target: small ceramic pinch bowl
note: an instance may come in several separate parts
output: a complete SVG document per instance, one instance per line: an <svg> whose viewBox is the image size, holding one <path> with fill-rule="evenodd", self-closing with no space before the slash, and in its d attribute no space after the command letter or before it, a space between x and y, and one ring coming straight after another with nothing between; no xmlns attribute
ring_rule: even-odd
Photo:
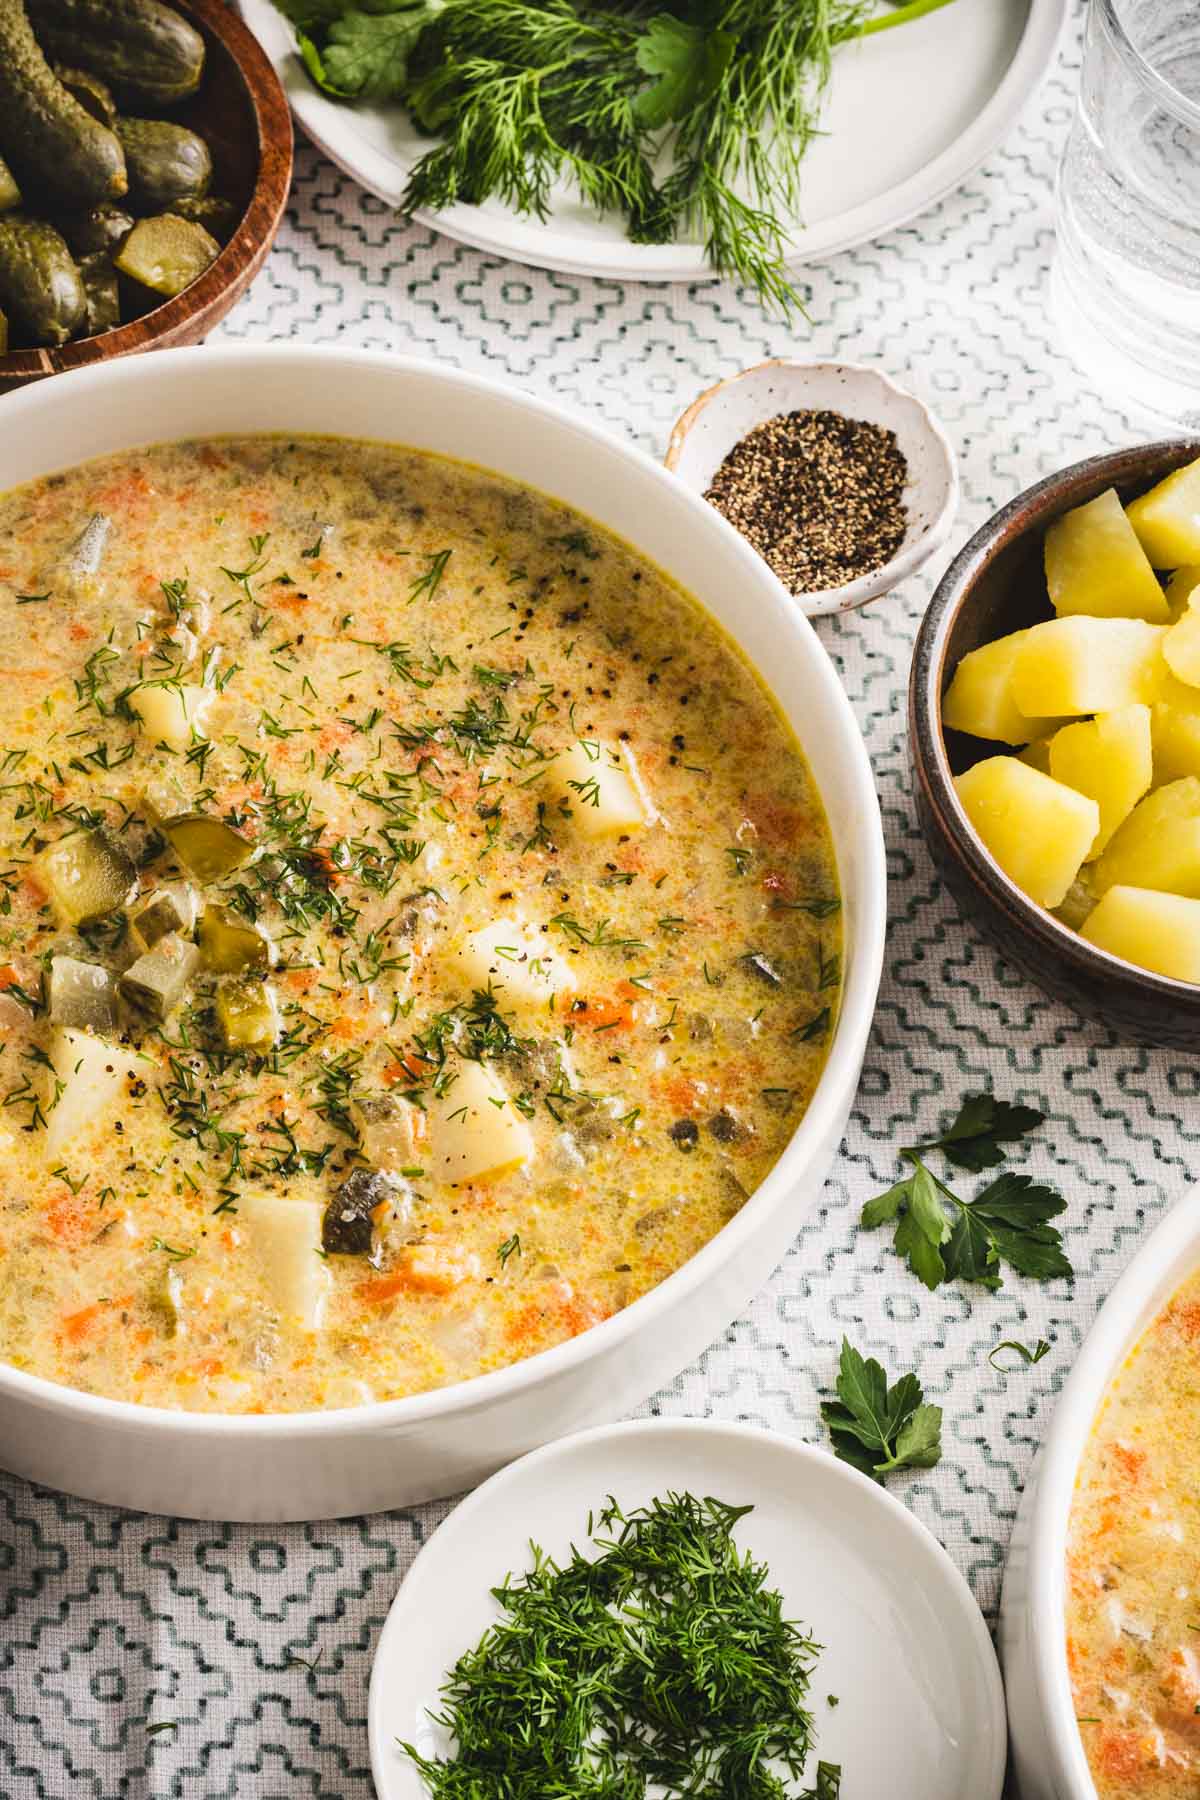
<svg viewBox="0 0 1200 1800"><path fill-rule="evenodd" d="M841 1800L1000 1800L1006 1760L1004 1705L998 1665L983 1618L962 1576L930 1532L891 1494L825 1451L755 1427L696 1420L642 1420L579 1433L526 1456L481 1486L448 1517L417 1556L388 1615L375 1657L368 1703L371 1762L378 1800L427 1800L427 1790L401 1745L411 1741L424 1755L446 1757L451 1744L431 1719L446 1672L501 1615L491 1591L507 1574L529 1569L531 1540L560 1562L586 1540L586 1519L610 1494L626 1512L673 1490L753 1507L737 1526L736 1543L766 1563L788 1618L804 1625L822 1647L808 1694L816 1723L816 1756L842 1764Z"/></svg>
<svg viewBox="0 0 1200 1800"><path fill-rule="evenodd" d="M948 540L959 504L959 484L955 452L940 425L923 403L873 366L853 363L773 360L758 364L704 391L674 425L664 461L668 469L703 496L725 457L747 433L774 417L800 410L828 410L893 431L909 472L904 494L908 528L898 552L880 568L833 589L794 594L794 599L808 617L854 609L884 595L926 563Z"/></svg>
<svg viewBox="0 0 1200 1800"><path fill-rule="evenodd" d="M1005 957L1051 994L1118 1033L1123 1041L1195 1049L1200 1031L1200 986L1147 971L1095 947L1024 894L996 863L969 822L954 786L954 777L982 759L1014 748L943 729L942 700L961 658L982 645L1054 616L1043 575L1043 539L1050 523L1112 487L1127 502L1200 454L1200 438L1190 437L1134 446L1079 462L1025 490L995 514L965 545L936 588L916 638L909 687L909 746L917 813L935 863L965 916L994 942Z"/></svg>

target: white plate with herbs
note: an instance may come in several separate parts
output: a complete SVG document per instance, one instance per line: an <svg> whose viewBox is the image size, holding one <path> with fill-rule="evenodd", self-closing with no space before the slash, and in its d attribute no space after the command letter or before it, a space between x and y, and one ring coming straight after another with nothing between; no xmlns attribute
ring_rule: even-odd
<svg viewBox="0 0 1200 1800"><path fill-rule="evenodd" d="M433 1768L429 1785L404 1745L433 1765L457 1754L499 1755L504 1765L473 1763L483 1793L506 1774L512 1794L539 1794L562 1769L567 1715L559 1700L594 1695L579 1717L593 1755L615 1743L603 1720L619 1717L627 1740L617 1748L655 1792L680 1792L681 1784L654 1783L644 1748L629 1749L629 1728L649 1716L635 1697L639 1669L676 1667L672 1647L701 1645L706 1702L695 1708L687 1685L671 1689L681 1717L677 1733L643 1732L642 1741L660 1758L731 1755L738 1731L762 1731L798 1800L1000 1800L1005 1768L1005 1706L997 1663L984 1621L961 1575L929 1532L884 1488L822 1450L753 1427L706 1422L649 1420L590 1430L534 1452L487 1481L450 1515L412 1564L384 1626L372 1675L369 1710L372 1768L379 1800L422 1800L459 1791ZM532 1568L534 1543L561 1567L581 1553L573 1574L502 1608L491 1590ZM447 1674L491 1626L500 1629L448 1699L455 1728L434 1722ZM650 1552L665 1573L660 1595L620 1585ZM638 1654L628 1659L607 1634L638 1606ZM702 1591L694 1572L704 1560L716 1571ZM779 1618L800 1627L784 1644L774 1625ZM746 1574L746 1555L766 1567L761 1579ZM611 1499L630 1523L602 1517ZM622 1536L616 1554L595 1541ZM527 1652L541 1625L543 1653ZM533 1727L527 1752L518 1743L525 1726ZM722 1508L751 1509L732 1520ZM757 1646L739 1666L738 1650Z"/></svg>
<svg viewBox="0 0 1200 1800"><path fill-rule="evenodd" d="M1001 142L1053 61L1068 0L944 0L938 9L834 49L829 87L813 113L816 129L802 165L800 207L779 220L781 261L791 268L872 239L908 221L958 187ZM561 181L550 190L545 218L517 212L501 198L415 211L417 221L499 257L569 273L632 280L696 280L714 275L701 232L686 228L667 243L631 243L622 216L593 209ZM341 169L391 206L401 205L415 165L431 146L399 101L343 103L318 90L300 60L294 28L270 0L240 0L241 11L275 66L300 127ZM890 9L880 1L876 17L886 19ZM306 0L283 0L293 10Z"/></svg>

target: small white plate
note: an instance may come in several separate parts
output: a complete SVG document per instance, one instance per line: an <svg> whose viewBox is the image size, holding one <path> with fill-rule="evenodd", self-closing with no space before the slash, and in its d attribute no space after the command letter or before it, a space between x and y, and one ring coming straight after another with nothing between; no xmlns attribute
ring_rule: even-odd
<svg viewBox="0 0 1200 1800"><path fill-rule="evenodd" d="M867 364L774 359L754 366L704 391L674 425L664 461L667 468L703 497L725 456L750 430L776 416L798 410L828 410L892 430L908 466L904 498L908 524L901 547L884 566L836 588L792 596L809 618L852 609L884 595L916 571L948 541L959 505L958 459L944 431L926 405L880 370Z"/></svg>
<svg viewBox="0 0 1200 1800"><path fill-rule="evenodd" d="M1069 0L954 0L953 4L910 24L840 48L822 118L823 135L814 140L805 165L804 217L788 222L787 261L798 265L875 238L918 215L958 187L1001 142L1052 63ZM420 223L493 255L563 272L629 280L694 280L713 276L701 242L692 236L663 246L630 244L619 217L597 215L564 186L554 191L548 220L520 217L499 201L415 215ZM242 14L276 68L300 127L340 168L391 206L399 205L415 161L429 146L399 105L344 105L315 89L296 55L291 27L269 0L238 0Z"/></svg>
<svg viewBox="0 0 1200 1800"><path fill-rule="evenodd" d="M368 1703L372 1768L379 1800L427 1800L424 1784L398 1747L398 1738L414 1742L427 1754L446 1749L428 1718L446 1671L500 1614L489 1592L507 1573L528 1569L530 1538L558 1558L585 1540L587 1516L611 1493L626 1511L672 1489L755 1506L737 1528L737 1541L765 1560L787 1608L824 1645L810 1689L819 1756L843 1764L842 1800L1000 1800L1005 1764L1004 1701L997 1662L983 1618L960 1573L927 1530L893 1496L825 1452L750 1426L648 1420L587 1431L528 1455L482 1485L449 1516L414 1561L391 1609L376 1654Z"/></svg>

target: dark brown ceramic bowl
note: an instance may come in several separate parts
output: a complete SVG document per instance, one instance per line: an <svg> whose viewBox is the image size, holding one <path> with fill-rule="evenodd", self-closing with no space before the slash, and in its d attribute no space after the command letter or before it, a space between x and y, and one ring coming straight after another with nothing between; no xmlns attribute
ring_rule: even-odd
<svg viewBox="0 0 1200 1800"><path fill-rule="evenodd" d="M179 295L106 332L52 349L21 349L0 356L0 393L59 372L149 349L198 343L235 305L268 255L287 201L292 169L292 127L288 104L277 76L254 36L224 0L170 0L201 33L208 46L204 78L198 93L165 115L200 132L208 142L214 161L213 191L233 200L242 212L238 225L210 268Z"/></svg>
<svg viewBox="0 0 1200 1800"><path fill-rule="evenodd" d="M967 918L987 934L1006 957L1050 993L1112 1029L1122 1040L1195 1049L1200 1043L1200 987L1158 976L1095 948L1025 896L987 852L957 799L952 778L979 760L1013 748L942 729L941 700L961 657L985 643L1053 616L1045 582L1041 549L1045 530L1057 517L1114 485L1124 501L1133 498L1178 467L1200 456L1200 438L1190 437L1133 447L1083 461L1029 488L1001 510L968 542L939 584L918 633L909 681L909 745L919 819L938 868Z"/></svg>

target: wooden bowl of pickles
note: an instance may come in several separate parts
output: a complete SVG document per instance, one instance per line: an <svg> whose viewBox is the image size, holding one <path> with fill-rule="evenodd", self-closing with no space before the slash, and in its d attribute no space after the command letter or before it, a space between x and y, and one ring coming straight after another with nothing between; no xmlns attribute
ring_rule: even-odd
<svg viewBox="0 0 1200 1800"><path fill-rule="evenodd" d="M71 368L151 348L200 342L239 299L270 250L287 198L292 168L292 123L282 87L254 38L221 0L0 0L0 392Z"/></svg>

